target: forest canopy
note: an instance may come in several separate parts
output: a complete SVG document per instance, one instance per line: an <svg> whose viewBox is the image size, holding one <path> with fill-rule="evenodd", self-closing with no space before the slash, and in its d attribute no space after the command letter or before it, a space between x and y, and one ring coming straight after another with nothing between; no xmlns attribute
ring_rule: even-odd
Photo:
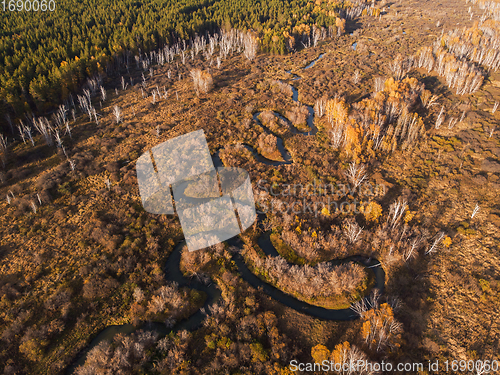
<svg viewBox="0 0 500 375"><path fill-rule="evenodd" d="M272 53L286 53L286 43L296 33L310 32L313 26L320 28L335 25L337 14L344 4L319 0L314 3L306 0L243 0L239 1L223 0L148 0L92 1L61 0L56 2L56 10L52 12L3 12L0 23L0 99L17 113L36 110L44 110L65 100L70 92L76 90L85 77L103 70L114 56L126 50L136 53L149 51L180 40L186 40L195 35L230 27L245 30L253 30L258 34L261 50Z"/></svg>

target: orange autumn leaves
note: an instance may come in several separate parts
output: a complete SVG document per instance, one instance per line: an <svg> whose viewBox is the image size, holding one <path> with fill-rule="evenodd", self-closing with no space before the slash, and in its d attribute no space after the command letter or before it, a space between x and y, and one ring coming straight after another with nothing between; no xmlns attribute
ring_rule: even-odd
<svg viewBox="0 0 500 375"><path fill-rule="evenodd" d="M311 355L315 363L322 364L326 361L328 362L331 368L335 369L336 373L349 373L358 366L360 362L365 363L369 362L369 358L362 350L346 341L335 346L335 348L330 352L326 346L322 345L316 345L311 350ZM358 369L364 374L371 374L371 371L365 371L362 369Z"/></svg>
<svg viewBox="0 0 500 375"><path fill-rule="evenodd" d="M322 345L318 345L314 346L311 350L311 355L315 363L323 363L323 361L330 361L341 364L345 362L348 358L349 352L356 346L351 346L349 342L346 341L337 345L336 345L334 349L330 352L326 346Z"/></svg>
<svg viewBox="0 0 500 375"><path fill-rule="evenodd" d="M378 352L383 351L387 351L391 352L395 351L400 347L402 338L401 336L402 330L402 325L394 317L392 308L386 303L380 305L377 309L368 310L362 315L363 323L361 331L361 335L367 348L371 351Z"/></svg>
<svg viewBox="0 0 500 375"><path fill-rule="evenodd" d="M323 363L324 360L329 361L331 356L331 354L327 347L323 345L317 345L311 348L311 355L315 363Z"/></svg>
<svg viewBox="0 0 500 375"><path fill-rule="evenodd" d="M393 311L390 305L383 303L375 308L364 312L362 315L362 323L359 340L359 348L346 341L340 343L331 351L325 346L320 344L311 348L311 355L315 363L321 364L324 360L337 364L352 363L360 360L369 361L368 353L371 357L381 352L387 354L396 353L401 344L402 340L401 334L402 330L402 325L394 317Z"/></svg>
<svg viewBox="0 0 500 375"><path fill-rule="evenodd" d="M344 99L334 98L335 99L328 100L326 104L326 119L330 126L330 132L335 134L336 137L335 146L342 147L346 154L358 153L362 150L356 148L361 144L361 131L354 120L348 118L349 108L348 104L346 103Z"/></svg>
<svg viewBox="0 0 500 375"><path fill-rule="evenodd" d="M334 148L339 150L356 160L362 157L375 157L375 150L388 151L394 151L399 144L404 148L408 148L425 129L421 118L415 113L409 111L416 105L423 90L423 86L414 78L407 78L400 80L390 78L385 81L383 89L372 96L350 106L344 99L336 97L326 101L325 110L325 127Z"/></svg>

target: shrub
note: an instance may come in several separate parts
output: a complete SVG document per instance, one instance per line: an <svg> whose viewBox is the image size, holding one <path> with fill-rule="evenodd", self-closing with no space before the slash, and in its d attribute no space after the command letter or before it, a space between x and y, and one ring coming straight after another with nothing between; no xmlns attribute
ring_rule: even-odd
<svg viewBox="0 0 500 375"><path fill-rule="evenodd" d="M373 201L366 206L366 207L362 208L364 216L366 221L371 222L378 222L379 217L382 215L382 207L377 203Z"/></svg>
<svg viewBox="0 0 500 375"><path fill-rule="evenodd" d="M213 86L213 79L211 74L206 71L203 71L199 69L194 69L190 71L191 76L193 80L195 90L196 90L197 94L202 93L206 93L210 91Z"/></svg>
<svg viewBox="0 0 500 375"><path fill-rule="evenodd" d="M331 354L327 347L319 344L311 348L311 355L315 363L319 363L320 364L324 361L329 359Z"/></svg>

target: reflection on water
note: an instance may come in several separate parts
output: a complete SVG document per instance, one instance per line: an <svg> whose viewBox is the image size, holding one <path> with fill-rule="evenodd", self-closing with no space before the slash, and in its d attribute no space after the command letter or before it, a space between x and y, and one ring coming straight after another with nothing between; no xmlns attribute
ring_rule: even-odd
<svg viewBox="0 0 500 375"><path fill-rule="evenodd" d="M308 69L313 67L325 54L326 53L321 53L318 58L317 58L310 63L305 67L304 68L304 69Z"/></svg>

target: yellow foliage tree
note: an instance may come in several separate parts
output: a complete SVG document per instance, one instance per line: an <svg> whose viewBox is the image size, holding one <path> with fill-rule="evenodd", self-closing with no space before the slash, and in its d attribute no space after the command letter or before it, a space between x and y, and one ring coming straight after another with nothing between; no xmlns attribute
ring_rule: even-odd
<svg viewBox="0 0 500 375"><path fill-rule="evenodd" d="M346 122L348 114L348 107L344 99L334 98L335 99L328 100L326 104L326 110L327 118L331 125L342 125Z"/></svg>
<svg viewBox="0 0 500 375"><path fill-rule="evenodd" d="M393 311L390 305L386 303L380 305L377 309L368 310L363 317L363 322L361 334L368 348L378 352L388 348L392 351L397 350L401 344L401 324L394 318Z"/></svg>
<svg viewBox="0 0 500 375"><path fill-rule="evenodd" d="M337 35L339 36L343 34L345 32L345 28L346 20L342 18L337 17L336 19Z"/></svg>
<svg viewBox="0 0 500 375"><path fill-rule="evenodd" d="M407 210L405 214L404 220L406 224L407 223L410 222L413 218L416 212L417 211L413 211Z"/></svg>
<svg viewBox="0 0 500 375"><path fill-rule="evenodd" d="M346 341L337 345L336 345L330 356L330 360L336 363L342 363L344 362L346 358L346 354L350 351L351 347L349 342Z"/></svg>
<svg viewBox="0 0 500 375"><path fill-rule="evenodd" d="M363 208L363 212L365 219L369 222L377 222L379 217L382 215L382 207L377 203L373 201L371 201L367 206Z"/></svg>
<svg viewBox="0 0 500 375"><path fill-rule="evenodd" d="M354 120L349 124L348 124L344 131L345 145L345 150L348 155L354 155L354 159L361 151L361 141L360 143L361 132L356 122Z"/></svg>
<svg viewBox="0 0 500 375"><path fill-rule="evenodd" d="M275 361L273 369L271 369L270 375L292 375L295 373L287 366L284 367L277 363Z"/></svg>
<svg viewBox="0 0 500 375"><path fill-rule="evenodd" d="M328 360L330 358L331 354L327 347L323 345L319 344L311 348L311 355L316 364L317 363L321 364L324 360Z"/></svg>
<svg viewBox="0 0 500 375"><path fill-rule="evenodd" d="M444 240L443 239L443 244L445 247L449 247L452 243L452 241L450 237L446 236Z"/></svg>

